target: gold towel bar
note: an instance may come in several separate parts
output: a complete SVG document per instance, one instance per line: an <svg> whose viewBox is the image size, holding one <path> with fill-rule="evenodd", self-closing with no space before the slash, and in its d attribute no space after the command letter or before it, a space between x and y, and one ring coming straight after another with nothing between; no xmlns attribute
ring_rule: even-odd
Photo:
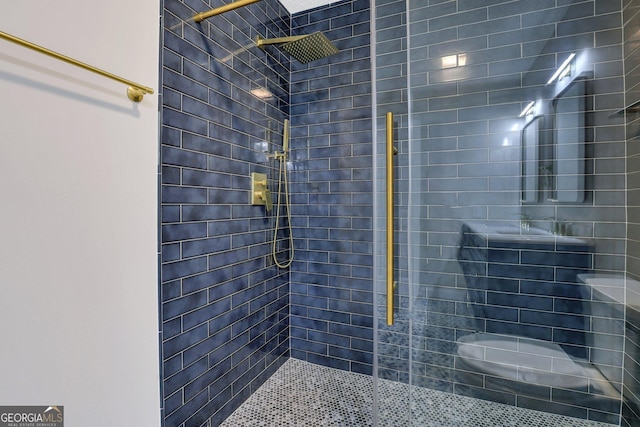
<svg viewBox="0 0 640 427"><path fill-rule="evenodd" d="M199 22L210 17L215 16L228 11L234 10L241 7L261 1L262 0L238 0L231 3L211 10L206 12L202 12L197 14L192 18L195 22Z"/></svg>
<svg viewBox="0 0 640 427"><path fill-rule="evenodd" d="M386 279L387 309L387 325L394 325L394 296L396 284L394 281L394 179L393 158L395 153L394 140L394 128L393 113L389 111L386 115L386 198L387 236L386 240L387 246L387 262L386 266L387 280Z"/></svg>
<svg viewBox="0 0 640 427"><path fill-rule="evenodd" d="M130 100L136 102L140 102L143 98L144 94L154 94L154 89L141 85L120 77L74 59L45 48L22 39L16 37L4 32L0 31L0 38L10 41L22 46L65 62L95 73L119 82L128 85L127 91L127 95Z"/></svg>

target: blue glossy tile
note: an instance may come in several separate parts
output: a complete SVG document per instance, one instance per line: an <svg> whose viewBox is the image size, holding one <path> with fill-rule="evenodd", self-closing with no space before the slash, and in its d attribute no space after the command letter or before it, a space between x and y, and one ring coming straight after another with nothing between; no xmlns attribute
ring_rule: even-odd
<svg viewBox="0 0 640 427"><path fill-rule="evenodd" d="M181 318L175 318L175 319L162 323L162 332L163 330L162 337L163 341L170 339L176 336L182 332Z"/></svg>
<svg viewBox="0 0 640 427"><path fill-rule="evenodd" d="M176 205L165 205L161 207L161 223L171 223L180 221L180 207Z"/></svg>
<svg viewBox="0 0 640 427"><path fill-rule="evenodd" d="M167 146L162 146L161 156L163 164L202 169L207 169L207 156L201 153L175 148Z"/></svg>
<svg viewBox="0 0 640 427"><path fill-rule="evenodd" d="M181 136L181 132L180 130L167 127L163 127L161 133L160 140L162 145L167 145L179 147L180 146Z"/></svg>
<svg viewBox="0 0 640 427"><path fill-rule="evenodd" d="M610 13L588 18L579 19L565 22L558 24L558 35L563 36L601 30L604 30L621 26L621 18L620 13Z"/></svg>
<svg viewBox="0 0 640 427"><path fill-rule="evenodd" d="M162 174L162 184L180 184L180 169L177 167L167 166L163 166L161 176Z"/></svg>
<svg viewBox="0 0 640 427"><path fill-rule="evenodd" d="M373 364L373 355L371 352L367 352L359 351L352 349L342 347L330 346L328 350L328 355L356 362L369 364Z"/></svg>
<svg viewBox="0 0 640 427"><path fill-rule="evenodd" d="M187 42L180 37L168 32L165 32L164 39L164 47L174 52L181 57L187 57L196 62L208 62L208 56L206 52Z"/></svg>
<svg viewBox="0 0 640 427"><path fill-rule="evenodd" d="M479 35L485 35L512 30L520 28L520 16L517 15L513 16L508 16L503 18L490 20L479 23L475 23L459 27L458 31L460 36L465 38L478 36Z"/></svg>
<svg viewBox="0 0 640 427"><path fill-rule="evenodd" d="M175 298L181 295L181 285L180 280L170 282L166 282L162 284L161 292L162 294L162 302L167 301Z"/></svg>
<svg viewBox="0 0 640 427"><path fill-rule="evenodd" d="M187 383L207 370L206 358L190 365L176 374L168 378L163 384L165 391L168 395L172 394L174 391L182 389Z"/></svg>
<svg viewBox="0 0 640 427"><path fill-rule="evenodd" d="M357 338L366 339L373 339L373 330L370 328L356 326L344 324L335 324L331 323L327 326L329 326L328 331L332 333L349 336L353 336Z"/></svg>
<svg viewBox="0 0 640 427"><path fill-rule="evenodd" d="M181 248L179 243L172 244L166 244L162 246L162 262L166 262L173 261L180 259L181 255Z"/></svg>
<svg viewBox="0 0 640 427"><path fill-rule="evenodd" d="M554 0L540 0L540 2L533 4L527 1L517 0L518 1L501 2L498 4L494 4L489 7L489 15L491 19L511 15L518 15L527 12L552 8L556 6Z"/></svg>
<svg viewBox="0 0 640 427"><path fill-rule="evenodd" d="M561 313L554 313L526 310L520 310L520 322L536 325L541 325L555 327L560 327L582 331L584 331L588 321L588 317L584 316Z"/></svg>
<svg viewBox="0 0 640 427"><path fill-rule="evenodd" d="M203 222L194 222L196 223L180 224L167 224L162 226L162 242L171 242L189 239L202 238L207 237L207 224Z"/></svg>
<svg viewBox="0 0 640 427"><path fill-rule="evenodd" d="M530 266L520 265L517 269L513 269L512 266L507 265L489 264L488 267L488 275L492 276L508 278L516 277L514 278L530 279L544 281L549 281L554 280L554 270L552 267L542 266Z"/></svg>
<svg viewBox="0 0 640 427"><path fill-rule="evenodd" d="M305 340L291 339L291 344L292 350L301 350L307 352L318 354L322 354L327 355L328 351L327 352L328 345L322 343L310 341Z"/></svg>
<svg viewBox="0 0 640 427"><path fill-rule="evenodd" d="M211 367L206 356L213 353L215 349L219 348L223 344L231 341L231 328L226 328L222 330L212 334L206 339L189 348L183 352L184 363L189 364L200 360L204 360L207 366ZM228 370L230 367L230 359L226 359L213 366L225 366Z"/></svg>
<svg viewBox="0 0 640 427"><path fill-rule="evenodd" d="M563 253L559 251L522 251L522 263L527 264L571 267L588 269L591 265L591 255L587 253L588 254Z"/></svg>
<svg viewBox="0 0 640 427"><path fill-rule="evenodd" d="M551 412L577 418L587 418L587 410L584 408L575 406L552 402L545 400L539 400L522 396L518 396L518 402L517 406L529 409Z"/></svg>
<svg viewBox="0 0 640 427"><path fill-rule="evenodd" d="M373 266L372 256L368 254L357 254L353 253L349 254L341 253L343 254L335 253L330 253L329 256L329 262L337 264L339 263L355 265L364 266Z"/></svg>
<svg viewBox="0 0 640 427"><path fill-rule="evenodd" d="M509 308L486 305L483 308L484 318L491 320L501 320L505 321L518 322L519 318L518 314L518 309L514 308Z"/></svg>
<svg viewBox="0 0 640 427"><path fill-rule="evenodd" d="M429 20L429 31L436 31L441 29L460 26L474 22L481 22L487 19L487 9L475 9L469 11L457 13L440 17L436 17Z"/></svg>
<svg viewBox="0 0 640 427"><path fill-rule="evenodd" d="M190 310L205 305L207 301L207 296L206 292L203 291L181 297L170 301L163 304L162 313L163 319L168 320L180 315L188 310Z"/></svg>
<svg viewBox="0 0 640 427"><path fill-rule="evenodd" d="M204 120L191 115L186 114L170 109L165 109L163 113L163 124L195 133L206 136L207 132L207 122Z"/></svg>
<svg viewBox="0 0 640 427"><path fill-rule="evenodd" d="M363 327L372 328L373 326L373 316L369 315L362 315L352 314L351 317L351 323L355 326L359 326ZM359 340L353 339L352 340L352 345L354 345L353 343ZM368 348L371 346L369 345L366 347Z"/></svg>
<svg viewBox="0 0 640 427"><path fill-rule="evenodd" d="M231 149L229 144L222 143L211 138L201 136L189 133L184 133L182 137L182 147L200 153L214 154L215 155L229 157L231 154ZM219 136L215 133L211 133L212 136L217 137Z"/></svg>
<svg viewBox="0 0 640 427"><path fill-rule="evenodd" d="M231 219L231 215L230 206L226 205L182 205L182 220L186 222L194 221L213 220L220 220Z"/></svg>
<svg viewBox="0 0 640 427"><path fill-rule="evenodd" d="M554 302L556 302L555 309L558 310L557 301L549 297L538 297L531 295L513 294L507 293L487 292L487 304L512 307L527 308L545 311L554 311Z"/></svg>
<svg viewBox="0 0 640 427"><path fill-rule="evenodd" d="M194 343L203 340L207 335L207 329L205 324L192 330L188 331L168 340L163 342L162 349L164 357L169 358L189 347Z"/></svg>
<svg viewBox="0 0 640 427"><path fill-rule="evenodd" d="M505 334L520 335L526 337L549 341L552 341L553 335L553 328L549 326L532 325L528 325L520 323L506 322L490 320L486 322L486 332L501 334Z"/></svg>
<svg viewBox="0 0 640 427"><path fill-rule="evenodd" d="M163 88L162 94L162 98L163 106L170 107L178 110L181 109L182 99L180 93L175 91L168 88Z"/></svg>
<svg viewBox="0 0 640 427"><path fill-rule="evenodd" d="M327 332L328 328L327 322L324 321L314 320L297 316L291 316L291 326L296 327L305 328L318 331L322 331Z"/></svg>
<svg viewBox="0 0 640 427"><path fill-rule="evenodd" d="M308 355L307 356L306 360L311 363L319 364L325 366L329 367L348 371L350 363L348 360L326 356L320 355L313 353L304 353Z"/></svg>

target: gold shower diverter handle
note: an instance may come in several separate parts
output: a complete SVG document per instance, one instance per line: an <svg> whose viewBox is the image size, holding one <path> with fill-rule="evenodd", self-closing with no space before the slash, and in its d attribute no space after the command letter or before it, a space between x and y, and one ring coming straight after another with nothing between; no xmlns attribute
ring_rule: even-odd
<svg viewBox="0 0 640 427"><path fill-rule="evenodd" d="M265 205L267 212L271 210L273 206L271 193L269 189L268 190L267 176L266 174L256 173L252 173L251 178L251 191L250 193L251 197L250 201L252 205Z"/></svg>
<svg viewBox="0 0 640 427"><path fill-rule="evenodd" d="M394 325L394 294L396 283L394 280L394 181L394 177L393 158L397 151L394 146L394 132L393 113L389 111L386 115L386 196L387 240L387 261L386 265L387 271L386 283L387 305L387 325Z"/></svg>

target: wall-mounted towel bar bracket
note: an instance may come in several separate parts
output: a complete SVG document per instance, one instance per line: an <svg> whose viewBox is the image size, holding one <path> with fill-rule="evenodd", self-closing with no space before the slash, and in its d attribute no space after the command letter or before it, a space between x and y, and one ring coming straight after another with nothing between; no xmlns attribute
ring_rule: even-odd
<svg viewBox="0 0 640 427"><path fill-rule="evenodd" d="M128 85L127 91L127 95L130 100L134 102L140 102L145 94L152 94L155 92L152 88L141 85L113 74L61 54L43 47L11 35L7 33L0 31L0 38L4 39L30 49L84 69L122 83Z"/></svg>

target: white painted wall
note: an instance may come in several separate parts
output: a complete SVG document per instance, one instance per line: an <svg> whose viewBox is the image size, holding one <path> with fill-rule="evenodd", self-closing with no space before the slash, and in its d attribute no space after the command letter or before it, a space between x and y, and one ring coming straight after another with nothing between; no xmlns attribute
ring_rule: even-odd
<svg viewBox="0 0 640 427"><path fill-rule="evenodd" d="M300 12L318 7L331 4L341 0L281 0L281 2L286 9L292 14Z"/></svg>
<svg viewBox="0 0 640 427"><path fill-rule="evenodd" d="M157 95L147 95L141 104L131 103L124 94L127 87L0 39L0 405L64 405L66 427L160 426L157 291ZM25 39L158 90L159 3L152 0L115 0L107 2L88 2L84 0L9 0L0 2L0 30Z"/></svg>

